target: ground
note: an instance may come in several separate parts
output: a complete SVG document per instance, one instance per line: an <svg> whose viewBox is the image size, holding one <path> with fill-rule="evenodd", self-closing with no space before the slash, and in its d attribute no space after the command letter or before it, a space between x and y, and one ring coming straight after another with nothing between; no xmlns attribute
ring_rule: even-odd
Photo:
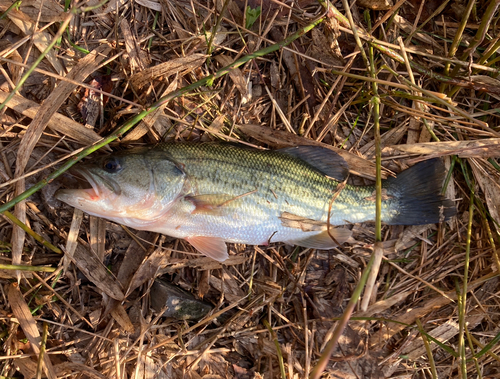
<svg viewBox="0 0 500 379"><path fill-rule="evenodd" d="M0 4L0 98L1 104L0 143L0 377L179 378L465 378L499 378L499 294L500 152L497 1L352 2L241 0L104 1L72 2L41 0L17 2L2 0ZM445 195L456 204L457 216L441 224L418 226L383 226L380 235L375 222L349 225L354 237L338 248L323 251L278 244L259 246L229 245L230 259L222 264L200 255L186 242L148 232L139 232L83 213L57 201L53 195L59 188L79 185L69 168L78 160L90 161L108 152L169 141L227 141L263 149L315 144L339 151L349 164L351 184L373 184L378 168L385 179L422 160L438 157L446 164ZM164 296L153 283L160 278L182 301L189 301L202 318L196 321L152 307L153 300Z"/></svg>

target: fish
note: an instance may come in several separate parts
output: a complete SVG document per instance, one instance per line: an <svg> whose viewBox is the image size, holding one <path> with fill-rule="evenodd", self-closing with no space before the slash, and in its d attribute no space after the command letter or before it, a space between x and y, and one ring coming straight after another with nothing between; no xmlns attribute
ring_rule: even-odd
<svg viewBox="0 0 500 379"><path fill-rule="evenodd" d="M343 225L375 220L375 186L352 186L346 182L350 169L342 157L328 148L317 146L298 146L275 150L267 150L220 142L170 142L118 152L95 159L90 163L76 165L74 170L88 181L90 189L62 189L55 194L56 198L91 215L101 217L135 229L160 233L187 241L200 253L221 262L229 258L226 242L253 245L267 245L278 242L316 249L330 249L345 243L351 236L351 231ZM421 162L382 182L382 222L388 225L417 225L438 223L449 219L456 214L454 203L441 194L445 171L443 161L436 158Z"/></svg>

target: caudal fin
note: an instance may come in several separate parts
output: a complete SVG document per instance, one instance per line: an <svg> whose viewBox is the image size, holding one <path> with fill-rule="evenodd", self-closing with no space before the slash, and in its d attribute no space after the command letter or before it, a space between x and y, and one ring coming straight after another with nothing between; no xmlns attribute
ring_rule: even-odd
<svg viewBox="0 0 500 379"><path fill-rule="evenodd" d="M441 191L444 179L445 171L444 165L441 159L436 158L421 162L402 172L395 178L390 178L383 182L383 187L387 189L387 194L396 198L399 203L397 207L398 211L388 220L384 220L385 223L391 225L422 225L442 222L447 220L456 214L456 209L454 203L450 200L441 195Z"/></svg>

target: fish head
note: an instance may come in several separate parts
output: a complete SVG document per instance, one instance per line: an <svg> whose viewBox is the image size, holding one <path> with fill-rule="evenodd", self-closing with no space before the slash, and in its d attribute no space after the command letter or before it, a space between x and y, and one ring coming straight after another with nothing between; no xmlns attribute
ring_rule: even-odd
<svg viewBox="0 0 500 379"><path fill-rule="evenodd" d="M186 176L181 167L171 160L144 153L134 153L126 152L103 157L90 164L82 164L77 166L72 170L85 178L92 188L84 189L64 189L56 192L56 198L89 214L119 221L128 220L136 220L137 225L132 222L123 222L129 226L138 228L156 220L167 212L175 201L182 193Z"/></svg>

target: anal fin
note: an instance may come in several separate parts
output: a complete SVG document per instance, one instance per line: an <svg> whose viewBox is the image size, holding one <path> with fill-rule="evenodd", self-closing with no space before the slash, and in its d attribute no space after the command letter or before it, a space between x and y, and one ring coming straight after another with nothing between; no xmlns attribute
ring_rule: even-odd
<svg viewBox="0 0 500 379"><path fill-rule="evenodd" d="M204 255L209 257L220 262L222 262L228 259L227 244L220 238L214 237L196 236L185 238L186 242L187 241L197 250Z"/></svg>
<svg viewBox="0 0 500 379"><path fill-rule="evenodd" d="M288 241L293 244L305 247L324 250L333 248L345 242L349 239L352 234L350 230L343 228L334 228L330 230L329 234L326 230L318 234L298 240Z"/></svg>

